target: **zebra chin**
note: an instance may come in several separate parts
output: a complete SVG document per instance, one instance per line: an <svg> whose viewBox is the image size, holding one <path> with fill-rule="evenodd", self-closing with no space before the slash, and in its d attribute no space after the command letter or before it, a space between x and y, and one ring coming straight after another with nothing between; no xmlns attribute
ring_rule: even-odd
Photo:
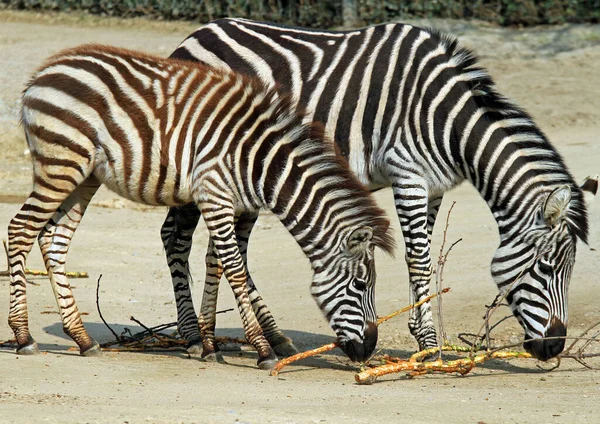
<svg viewBox="0 0 600 424"><path fill-rule="evenodd" d="M538 360L545 361L555 357L563 351L565 344L565 337L567 333L566 327L562 322L557 319L553 319L544 337L552 338L553 337L562 337L555 339L535 339L526 334L524 343L523 344L524 349Z"/></svg>
<svg viewBox="0 0 600 424"><path fill-rule="evenodd" d="M377 325L372 322L368 322L364 333L362 342L354 340L339 340L339 346L349 358L351 360L355 362L363 362L370 358L376 346L378 338L378 334Z"/></svg>

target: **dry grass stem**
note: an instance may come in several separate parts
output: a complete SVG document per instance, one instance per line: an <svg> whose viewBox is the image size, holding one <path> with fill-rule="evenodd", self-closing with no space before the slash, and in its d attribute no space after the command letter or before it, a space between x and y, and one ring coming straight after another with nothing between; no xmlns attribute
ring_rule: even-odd
<svg viewBox="0 0 600 424"><path fill-rule="evenodd" d="M7 261L7 269L0 271L0 277L10 277L10 271L8 255L8 250L7 245L5 240L2 240L3 245ZM65 275L70 278L89 278L88 272L66 272ZM25 269L24 273L27 275L38 276L48 276L48 272L43 270L35 270ZM28 283L33 284L29 280Z"/></svg>
<svg viewBox="0 0 600 424"><path fill-rule="evenodd" d="M442 242L440 248L436 270L436 291L439 296L441 294L440 290L443 285L443 275L444 267L447 261L449 254L456 244L462 241L462 237L452 244L444 255L444 249L446 244L448 227L449 227L449 221L451 214L456 202L453 202L448 211L444 228ZM447 343L447 338L443 322L443 316L442 299L440 296L437 303L438 311L438 345L440 348L438 351L438 359L441 359L442 346Z"/></svg>

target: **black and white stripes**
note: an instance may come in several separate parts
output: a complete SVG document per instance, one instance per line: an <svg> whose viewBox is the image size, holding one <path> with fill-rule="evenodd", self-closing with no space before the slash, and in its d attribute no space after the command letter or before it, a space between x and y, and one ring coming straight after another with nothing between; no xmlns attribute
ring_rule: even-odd
<svg viewBox="0 0 600 424"><path fill-rule="evenodd" d="M214 275L225 274L236 296L247 339L258 349L260 367L269 368L277 357L264 337L249 303L244 262L236 237L235 220L245 211L256 213L261 207L273 211L291 233L310 260L314 271L312 293L335 331L342 346L352 359L364 360L373 350L378 336L375 328L373 250L377 246L391 252L394 244L388 232L389 223L366 190L323 138L320 126L304 124L287 98L265 88L259 81L232 73L186 62L157 58L126 50L90 45L65 51L49 59L35 75L23 94L22 120L33 161L34 183L32 193L9 226L9 260L11 279L11 306L8 321L16 336L20 352L31 353L38 350L28 331L24 273L25 259L37 235L58 302L66 332L78 343L82 354L95 354L99 348L84 329L63 269L70 240L93 194L102 183L122 196L142 203L179 206L194 202L205 219L211 238L211 251L220 259ZM172 262L180 263L179 273L185 273L188 253L183 243L165 236ZM203 328L205 355L215 354L214 321Z"/></svg>
<svg viewBox="0 0 600 424"><path fill-rule="evenodd" d="M577 236L585 242L587 235L587 216L581 190L574 182L559 155L526 113L497 93L492 80L469 51L460 48L455 40L432 31L401 24L386 24L353 31L318 31L236 19L221 19L201 27L183 42L171 57L204 62L218 68L232 69L258 77L281 93L290 92L293 102L307 111L306 119L322 122L359 179L372 189L391 186L405 242L412 297L417 301L428 295L432 266L430 248L431 231L444 193L464 180L470 181L485 199L498 223L501 243L492 263L492 276L502 291L520 274L523 278L512 287L511 306L530 339L566 330L566 296ZM429 303L411 314L408 326L422 348L436 346L436 336ZM537 357L544 359L563 349L557 341L529 343ZM530 278L544 279L546 287L539 290L537 302L532 301ZM540 272L541 260L548 264L552 271Z"/></svg>

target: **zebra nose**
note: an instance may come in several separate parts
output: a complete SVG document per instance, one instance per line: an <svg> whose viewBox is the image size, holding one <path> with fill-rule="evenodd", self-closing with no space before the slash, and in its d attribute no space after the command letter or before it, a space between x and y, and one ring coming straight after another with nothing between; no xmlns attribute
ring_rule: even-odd
<svg viewBox="0 0 600 424"><path fill-rule="evenodd" d="M352 340L339 342L340 347L353 362L361 362L366 360L370 357L376 346L378 337L377 324L370 322L368 322L364 333L362 342Z"/></svg>
<svg viewBox="0 0 600 424"><path fill-rule="evenodd" d="M563 351L565 344L565 338L558 339L542 340L532 339L526 336L526 340L523 345L526 351L532 354L537 359L545 361L554 357L561 353ZM565 325L557 319L554 319L546 333L545 337L565 337L567 333Z"/></svg>

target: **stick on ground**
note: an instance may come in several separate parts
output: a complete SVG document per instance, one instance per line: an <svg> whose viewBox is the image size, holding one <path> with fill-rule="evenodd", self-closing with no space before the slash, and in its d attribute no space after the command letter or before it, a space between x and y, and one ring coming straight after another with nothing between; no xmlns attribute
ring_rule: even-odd
<svg viewBox="0 0 600 424"><path fill-rule="evenodd" d="M514 352L498 351L496 352L479 354L471 358L467 358L450 361L443 361L439 359L435 361L425 362L415 361L411 360L398 362L391 362L385 365L363 371L355 375L355 381L359 384L371 384L379 377L388 374L405 371L409 371L414 375L419 375L434 372L468 374L476 365L491 359L528 358L532 357L529 353L523 352ZM439 349L434 347L431 351L435 352ZM446 351L455 350L448 347ZM464 351L459 345L460 351Z"/></svg>

